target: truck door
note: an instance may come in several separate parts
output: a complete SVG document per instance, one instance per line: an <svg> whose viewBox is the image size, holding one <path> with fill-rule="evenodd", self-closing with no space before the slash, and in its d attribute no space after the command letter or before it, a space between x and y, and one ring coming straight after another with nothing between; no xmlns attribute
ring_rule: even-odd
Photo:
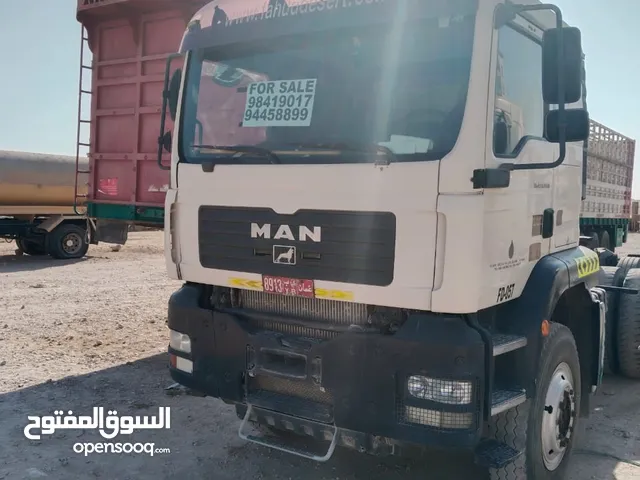
<svg viewBox="0 0 640 480"><path fill-rule="evenodd" d="M494 86L489 96L489 121L492 128L488 129L486 164L487 168L496 168L504 163L522 164L554 161L557 157L557 147L547 142L543 137L545 108L542 96L541 72L542 62L541 31L534 26L521 28L525 20L519 17L517 21L494 31L494 43L496 49L493 66ZM537 260L550 252L551 244L550 239L542 239L542 222L545 209L553 208L554 174L550 169L537 170L518 170L512 172L510 186L505 189L485 189L485 224L493 233L485 233L485 255L489 257L489 263L485 278L490 280L484 290L484 304L496 304L496 293L503 287L518 295Z"/></svg>

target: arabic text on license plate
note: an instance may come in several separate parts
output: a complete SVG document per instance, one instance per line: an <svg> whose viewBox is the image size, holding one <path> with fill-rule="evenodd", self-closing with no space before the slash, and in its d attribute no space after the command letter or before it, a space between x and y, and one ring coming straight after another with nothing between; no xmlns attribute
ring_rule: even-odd
<svg viewBox="0 0 640 480"><path fill-rule="evenodd" d="M312 298L315 296L314 291L314 284L313 280L307 280L263 275L263 288L264 292L284 295L308 297Z"/></svg>

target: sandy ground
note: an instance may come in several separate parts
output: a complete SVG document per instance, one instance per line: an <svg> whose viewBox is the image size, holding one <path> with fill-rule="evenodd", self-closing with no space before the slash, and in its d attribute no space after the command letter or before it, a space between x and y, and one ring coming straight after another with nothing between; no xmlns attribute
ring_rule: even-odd
<svg viewBox="0 0 640 480"><path fill-rule="evenodd" d="M128 244L119 252L112 252L108 246L92 247L86 260L67 262L13 255L14 246L0 243L0 479L44 478L55 479L228 479L345 480L358 479L449 480L486 478L468 458L433 456L409 459L379 459L340 450L328 464L317 464L245 443L237 437L238 421L232 408L215 400L184 395L169 395L164 389L172 383L166 368L167 330L165 324L167 299L179 285L165 276L161 234L155 232L133 233ZM640 480L640 384L616 378L609 378L592 403L593 414L585 428L579 452L574 456L569 480ZM171 429L139 431L117 437L113 442L154 443L155 448L170 448L170 453L149 455L141 454L79 454L74 452L74 443L107 442L93 430L62 430L38 440L28 440L23 433L29 415L51 415L56 409L72 410L74 414L89 415L94 405L117 410L120 415L156 415L159 407L171 407ZM640 235L632 236L627 250L640 251Z"/></svg>

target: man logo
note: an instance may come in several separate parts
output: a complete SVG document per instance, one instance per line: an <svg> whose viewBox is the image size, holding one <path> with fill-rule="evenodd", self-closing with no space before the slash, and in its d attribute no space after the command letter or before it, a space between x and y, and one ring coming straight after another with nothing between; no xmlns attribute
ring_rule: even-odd
<svg viewBox="0 0 640 480"><path fill-rule="evenodd" d="M273 263L276 264L292 265L296 265L296 247L291 246L273 245Z"/></svg>
<svg viewBox="0 0 640 480"><path fill-rule="evenodd" d="M317 226L309 227L301 225L296 228L288 225L277 225L265 224L261 225L256 223L252 223L250 228L251 230L251 238L261 238L265 239L297 241L304 242L304 241L321 242L321 227ZM272 236L272 226L275 232Z"/></svg>

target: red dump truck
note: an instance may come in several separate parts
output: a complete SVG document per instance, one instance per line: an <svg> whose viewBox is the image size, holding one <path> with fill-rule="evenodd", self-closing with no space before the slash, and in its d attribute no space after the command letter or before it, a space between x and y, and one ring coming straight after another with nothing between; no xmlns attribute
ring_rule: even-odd
<svg viewBox="0 0 640 480"><path fill-rule="evenodd" d="M82 25L82 42L79 89L77 156L81 160L81 150L88 149L90 158L88 193L76 190L76 203L86 203L88 216L98 220L97 240L121 244L126 240L127 224L133 224L163 227L164 201L169 182L169 172L159 167L157 157L165 66L168 56L176 51L189 19L207 1L203 0L78 0L77 19ZM178 69L181 63L175 60L171 66ZM162 162L169 166L169 153Z"/></svg>

